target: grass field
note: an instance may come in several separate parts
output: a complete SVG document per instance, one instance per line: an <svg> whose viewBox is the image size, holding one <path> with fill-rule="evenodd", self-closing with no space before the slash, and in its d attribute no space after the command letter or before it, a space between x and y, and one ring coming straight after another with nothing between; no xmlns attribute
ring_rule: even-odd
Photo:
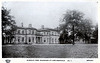
<svg viewBox="0 0 100 63"><path fill-rule="evenodd" d="M52 45L54 44L50 45L44 45L38 44L40 45L3 45L2 48L2 57L5 58L98 58L98 45L96 44L74 44L76 45L68 44L58 44Z"/></svg>

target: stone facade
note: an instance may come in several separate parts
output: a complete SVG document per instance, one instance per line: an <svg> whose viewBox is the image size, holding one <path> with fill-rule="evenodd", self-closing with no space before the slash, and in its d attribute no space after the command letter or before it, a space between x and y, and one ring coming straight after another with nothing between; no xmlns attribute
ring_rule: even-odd
<svg viewBox="0 0 100 63"><path fill-rule="evenodd" d="M15 39L13 39L12 43L22 44L26 43L27 44L59 44L59 40L57 39L59 39L59 35L60 35L59 31L54 29L46 28L37 29L32 27L30 23L29 26L30 27L22 27L24 26L20 27L17 27L17 29L15 33Z"/></svg>

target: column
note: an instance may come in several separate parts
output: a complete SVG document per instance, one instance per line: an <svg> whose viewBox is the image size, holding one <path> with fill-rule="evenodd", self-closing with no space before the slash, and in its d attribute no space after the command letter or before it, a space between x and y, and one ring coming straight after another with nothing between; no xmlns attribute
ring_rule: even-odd
<svg viewBox="0 0 100 63"><path fill-rule="evenodd" d="M32 40L32 36L30 37L31 39L31 45L33 41Z"/></svg>
<svg viewBox="0 0 100 63"><path fill-rule="evenodd" d="M34 37L34 44L36 44L36 37Z"/></svg>
<svg viewBox="0 0 100 63"><path fill-rule="evenodd" d="M41 38L41 44L42 42L42 36Z"/></svg>

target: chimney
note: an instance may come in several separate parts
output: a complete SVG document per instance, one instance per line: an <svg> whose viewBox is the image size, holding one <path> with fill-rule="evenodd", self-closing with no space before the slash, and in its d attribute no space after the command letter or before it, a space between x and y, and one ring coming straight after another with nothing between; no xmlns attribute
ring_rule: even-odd
<svg viewBox="0 0 100 63"><path fill-rule="evenodd" d="M29 24L29 28L32 28L32 24Z"/></svg>
<svg viewBox="0 0 100 63"><path fill-rule="evenodd" d="M23 27L23 23L21 23L22 28Z"/></svg>
<svg viewBox="0 0 100 63"><path fill-rule="evenodd" d="M41 28L44 29L44 25L42 25Z"/></svg>
<svg viewBox="0 0 100 63"><path fill-rule="evenodd" d="M57 27L57 30L59 30L59 27Z"/></svg>

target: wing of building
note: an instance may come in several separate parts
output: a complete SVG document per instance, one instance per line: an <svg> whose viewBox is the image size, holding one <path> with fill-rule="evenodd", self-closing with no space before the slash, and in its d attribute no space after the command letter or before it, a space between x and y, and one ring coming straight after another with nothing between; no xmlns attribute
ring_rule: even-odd
<svg viewBox="0 0 100 63"><path fill-rule="evenodd" d="M21 26L22 27L17 27L17 29L15 33L15 37L12 41L12 43L19 44L59 44L59 40L57 39L59 39L59 35L60 35L59 31L55 29L45 28L44 27L40 29L33 28L31 24L29 24L29 27L25 27Z"/></svg>

